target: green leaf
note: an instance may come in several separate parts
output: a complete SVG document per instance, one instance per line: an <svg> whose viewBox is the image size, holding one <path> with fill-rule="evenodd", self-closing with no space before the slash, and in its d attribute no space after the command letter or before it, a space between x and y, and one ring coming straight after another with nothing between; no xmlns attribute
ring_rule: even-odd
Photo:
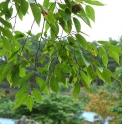
<svg viewBox="0 0 122 124"><path fill-rule="evenodd" d="M46 83L40 78L36 77L36 81L39 86L41 91L43 91L46 85Z"/></svg>
<svg viewBox="0 0 122 124"><path fill-rule="evenodd" d="M107 68L108 60L107 54L104 48L103 47L99 47L99 53L103 63L106 68Z"/></svg>
<svg viewBox="0 0 122 124"><path fill-rule="evenodd" d="M6 66L7 65L4 65L0 66L0 82L2 82L7 76L9 72L9 71L5 73L3 73L4 69Z"/></svg>
<svg viewBox="0 0 122 124"><path fill-rule="evenodd" d="M79 34L75 34L76 38L77 39L79 44L81 44L81 46L85 49L87 49L87 42L85 38L81 35Z"/></svg>
<svg viewBox="0 0 122 124"><path fill-rule="evenodd" d="M71 12L70 14L69 9L68 9L65 11L59 10L59 13L60 15L63 19L64 23L65 23L69 20L71 19Z"/></svg>
<svg viewBox="0 0 122 124"><path fill-rule="evenodd" d="M100 6L104 6L104 4L96 0L85 0L83 1L89 4Z"/></svg>
<svg viewBox="0 0 122 124"><path fill-rule="evenodd" d="M54 4L53 2L49 8L49 10L52 14L53 12L54 11L56 6L56 2L54 2Z"/></svg>
<svg viewBox="0 0 122 124"><path fill-rule="evenodd" d="M52 76L50 80L50 87L54 93L55 92L57 95L59 88L59 87L57 79L53 76Z"/></svg>
<svg viewBox="0 0 122 124"><path fill-rule="evenodd" d="M81 10L78 14L77 12L77 16L79 16L90 28L91 26L90 21L85 12L82 6L82 12Z"/></svg>
<svg viewBox="0 0 122 124"><path fill-rule="evenodd" d="M8 73L11 69L14 64L12 60L11 62L10 62L6 64L2 73L3 74Z"/></svg>
<svg viewBox="0 0 122 124"><path fill-rule="evenodd" d="M39 61L41 64L44 63L45 57L43 56L41 56L39 60Z"/></svg>
<svg viewBox="0 0 122 124"><path fill-rule="evenodd" d="M55 21L56 21L53 13L49 12L48 13L48 14L43 17L51 24L55 26Z"/></svg>
<svg viewBox="0 0 122 124"><path fill-rule="evenodd" d="M26 69L21 67L20 66L20 71L19 75L20 77L24 77L26 74Z"/></svg>
<svg viewBox="0 0 122 124"><path fill-rule="evenodd" d="M24 16L25 14L26 16L26 14L28 10L28 6L29 8L28 3L26 0L21 0L20 2L21 6L20 4L20 9Z"/></svg>
<svg viewBox="0 0 122 124"><path fill-rule="evenodd" d="M73 17L74 24L77 32L80 32L81 28L81 26L80 22L77 18Z"/></svg>
<svg viewBox="0 0 122 124"><path fill-rule="evenodd" d="M98 43L108 46L111 44L107 41L98 41Z"/></svg>
<svg viewBox="0 0 122 124"><path fill-rule="evenodd" d="M47 21L46 20L45 27L45 32L46 34L50 26L49 25Z"/></svg>
<svg viewBox="0 0 122 124"><path fill-rule="evenodd" d="M30 3L31 8L33 15L34 19L35 19L37 24L40 25L41 15L41 11L39 7L34 3Z"/></svg>
<svg viewBox="0 0 122 124"><path fill-rule="evenodd" d="M79 48L79 46L76 41L73 37L69 36L68 39L69 43L73 48L78 46Z"/></svg>
<svg viewBox="0 0 122 124"><path fill-rule="evenodd" d="M120 47L114 46L110 44L108 47L112 50L120 54L122 54L122 50L119 48Z"/></svg>
<svg viewBox="0 0 122 124"><path fill-rule="evenodd" d="M11 18L13 13L13 8L11 7L7 9L5 15L5 19L7 20Z"/></svg>
<svg viewBox="0 0 122 124"><path fill-rule="evenodd" d="M90 86L90 81L88 75L87 75L82 71L80 71L81 79L81 81L82 79L84 83L88 86Z"/></svg>
<svg viewBox="0 0 122 124"><path fill-rule="evenodd" d="M7 51L5 49L1 49L0 52L0 56L4 56L5 55Z"/></svg>
<svg viewBox="0 0 122 124"><path fill-rule="evenodd" d="M14 57L16 56L19 51L18 49L17 51L16 51L13 53L12 54L8 59L9 61Z"/></svg>
<svg viewBox="0 0 122 124"><path fill-rule="evenodd" d="M19 31L14 31L15 35L16 36L14 36L16 40L17 38L17 40L22 38L27 36L23 33Z"/></svg>
<svg viewBox="0 0 122 124"><path fill-rule="evenodd" d="M105 41L98 41L98 43L108 46L108 48L109 48L114 51L120 54L122 54L122 52L120 48L116 46L111 45L109 42Z"/></svg>
<svg viewBox="0 0 122 124"><path fill-rule="evenodd" d="M13 109L17 108L23 104L21 103L24 103L28 95L27 93L25 94L23 94L19 100L18 98L18 100L14 106Z"/></svg>
<svg viewBox="0 0 122 124"><path fill-rule="evenodd" d="M1 39L2 37L3 43L3 48L7 50L9 52L11 52L11 47L10 40L9 42L7 38L2 36Z"/></svg>
<svg viewBox="0 0 122 124"><path fill-rule="evenodd" d="M97 46L96 46L92 43L88 43L87 48L87 49L95 58L98 54Z"/></svg>
<svg viewBox="0 0 122 124"><path fill-rule="evenodd" d="M60 72L61 71L65 73L70 73L72 71L72 67L68 65L65 63L60 63L62 64L57 64L56 67L55 72L56 70L55 74L56 73L59 71Z"/></svg>
<svg viewBox="0 0 122 124"><path fill-rule="evenodd" d="M104 69L103 74L105 71L106 74L117 80L117 76L116 78L115 74L112 73L109 69L105 68Z"/></svg>
<svg viewBox="0 0 122 124"><path fill-rule="evenodd" d="M27 107L31 112L32 110L32 108L34 103L33 99L29 94L26 99L26 103Z"/></svg>
<svg viewBox="0 0 122 124"><path fill-rule="evenodd" d="M103 80L105 82L111 85L112 84L110 75L106 72L108 71L103 70L102 74L98 69L96 72L99 78Z"/></svg>
<svg viewBox="0 0 122 124"><path fill-rule="evenodd" d="M68 22L68 20L71 20L71 13L69 9L67 8L66 7L65 12L61 11L64 13L61 14L63 18L64 22ZM64 15L64 16L63 17L63 15Z"/></svg>
<svg viewBox="0 0 122 124"><path fill-rule="evenodd" d="M74 53L76 58L80 58L82 55L82 51L78 49L74 49Z"/></svg>
<svg viewBox="0 0 122 124"><path fill-rule="evenodd" d="M85 55L82 55L82 58L86 66L89 67L90 66L90 62L89 58Z"/></svg>
<svg viewBox="0 0 122 124"><path fill-rule="evenodd" d="M69 34L71 32L72 28L72 20L70 18L67 22L68 30Z"/></svg>
<svg viewBox="0 0 122 124"><path fill-rule="evenodd" d="M16 9L17 13L17 15L18 15L20 20L24 19L23 18L23 13L20 9L20 1L17 1L15 4ZM18 12L18 10L19 10L19 11Z"/></svg>
<svg viewBox="0 0 122 124"><path fill-rule="evenodd" d="M103 72L103 68L99 62L95 59L93 59L93 65L97 68L99 68L97 69L101 72Z"/></svg>
<svg viewBox="0 0 122 124"><path fill-rule="evenodd" d="M36 36L36 40L39 40L40 36L41 38L42 33L40 31Z"/></svg>
<svg viewBox="0 0 122 124"><path fill-rule="evenodd" d="M49 1L50 0L44 0L43 2L43 6L46 7L48 7Z"/></svg>
<svg viewBox="0 0 122 124"><path fill-rule="evenodd" d="M12 86L11 77L11 73L8 73L7 77L6 78L10 85L10 88Z"/></svg>
<svg viewBox="0 0 122 124"><path fill-rule="evenodd" d="M15 40L13 35L11 31L9 30L7 30L3 28L0 26L0 30L2 31L3 35L7 37L7 38L11 40Z"/></svg>
<svg viewBox="0 0 122 124"><path fill-rule="evenodd" d="M90 65L87 69L88 76L89 75L92 79L92 80L96 78L96 73L93 67L93 66Z"/></svg>
<svg viewBox="0 0 122 124"><path fill-rule="evenodd" d="M19 81L19 66L17 65L15 66L14 66L11 72L12 75L11 76L12 82L15 87L18 83Z"/></svg>
<svg viewBox="0 0 122 124"><path fill-rule="evenodd" d="M62 72L66 73L70 73L72 71L72 67L68 65L65 65L63 69L62 68Z"/></svg>
<svg viewBox="0 0 122 124"><path fill-rule="evenodd" d="M116 52L110 49L109 50L109 54L119 65L119 54Z"/></svg>
<svg viewBox="0 0 122 124"><path fill-rule="evenodd" d="M9 70L8 72L0 75L0 82L1 82L6 78L9 73Z"/></svg>
<svg viewBox="0 0 122 124"><path fill-rule="evenodd" d="M55 72L54 72L56 77L58 81L63 83L64 85L66 82L66 78L63 71L67 71L68 70L63 70L62 66L63 67L66 67L62 64L57 64L55 68Z"/></svg>
<svg viewBox="0 0 122 124"><path fill-rule="evenodd" d="M69 33L68 26L66 22L64 22L64 20L62 18L60 19L59 20L61 26L68 35Z"/></svg>
<svg viewBox="0 0 122 124"><path fill-rule="evenodd" d="M21 89L19 89L15 96L16 99L21 99L21 98L26 91L27 93L28 87L29 89L30 84L28 84L24 85Z"/></svg>
<svg viewBox="0 0 122 124"><path fill-rule="evenodd" d="M55 24L55 26L53 25L52 24L50 29L51 35L52 38L57 38L59 32L59 28L58 24ZM53 48L54 48L54 47L53 46Z"/></svg>
<svg viewBox="0 0 122 124"><path fill-rule="evenodd" d="M66 4L69 8L70 10L72 6L71 5L71 1L69 0L64 0Z"/></svg>
<svg viewBox="0 0 122 124"><path fill-rule="evenodd" d="M68 83L71 84L73 82L73 78L75 77L71 76L70 75Z"/></svg>
<svg viewBox="0 0 122 124"><path fill-rule="evenodd" d="M21 78L21 80L19 82L19 87L23 85L33 74L33 72L30 73Z"/></svg>
<svg viewBox="0 0 122 124"><path fill-rule="evenodd" d="M77 81L77 83L75 83L75 87L73 91L73 96L75 100L77 99L79 94L80 94L80 85Z"/></svg>
<svg viewBox="0 0 122 124"><path fill-rule="evenodd" d="M0 75L1 75L4 69L5 65L0 65Z"/></svg>
<svg viewBox="0 0 122 124"><path fill-rule="evenodd" d="M44 68L39 67L38 69L37 67L37 71L42 74L46 74L48 71L48 65L46 64Z"/></svg>
<svg viewBox="0 0 122 124"><path fill-rule="evenodd" d="M34 87L33 92L33 94L36 99L39 103L42 103L41 93L36 89Z"/></svg>
<svg viewBox="0 0 122 124"><path fill-rule="evenodd" d="M43 91L48 94L49 94L49 90L48 86L45 86L45 87Z"/></svg>
<svg viewBox="0 0 122 124"><path fill-rule="evenodd" d="M87 5L86 6L85 10L86 8L86 14L94 23L95 21L95 12L93 8L91 6Z"/></svg>
<svg viewBox="0 0 122 124"><path fill-rule="evenodd" d="M10 23L2 18L0 16L0 22L5 26L12 29L12 27L11 23Z"/></svg>

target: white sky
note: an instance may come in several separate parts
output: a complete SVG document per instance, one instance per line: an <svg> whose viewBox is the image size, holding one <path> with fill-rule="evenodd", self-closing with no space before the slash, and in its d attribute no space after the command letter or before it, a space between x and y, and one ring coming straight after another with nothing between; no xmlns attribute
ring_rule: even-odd
<svg viewBox="0 0 122 124"><path fill-rule="evenodd" d="M85 38L89 41L98 40L108 40L109 38L110 37L114 39L119 39L119 38L122 34L122 0L98 0L101 2L107 5L103 6L94 6L96 15L96 19L95 23L92 23L92 28L90 28L83 23L83 25L81 22L82 31L89 35L91 37L87 37ZM24 17L24 20L22 21L17 20L17 22L16 29L19 30L23 31L27 31L29 30L31 25L33 21L32 17L30 15L26 15L28 16ZM35 24L32 31L35 34L42 30L40 28Z"/></svg>
<svg viewBox="0 0 122 124"><path fill-rule="evenodd" d="M89 40L106 40L110 37L112 37L114 39L118 39L122 34L122 14L121 16L122 12L122 0L99 0L102 2L106 4L106 6L102 7L95 7L96 16L96 20L95 24L92 25L92 29L88 30L87 31L90 36Z"/></svg>

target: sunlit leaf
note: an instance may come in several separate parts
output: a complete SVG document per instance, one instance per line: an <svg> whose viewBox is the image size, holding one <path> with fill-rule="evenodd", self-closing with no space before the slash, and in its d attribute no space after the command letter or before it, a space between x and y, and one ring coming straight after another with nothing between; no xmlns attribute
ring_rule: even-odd
<svg viewBox="0 0 122 124"><path fill-rule="evenodd" d="M48 7L49 1L50 0L44 0L43 2L43 6L46 7Z"/></svg>
<svg viewBox="0 0 122 124"><path fill-rule="evenodd" d="M16 99L20 99L22 96L28 89L30 85L31 84L27 84L25 85L20 89L18 91L15 96Z"/></svg>
<svg viewBox="0 0 122 124"><path fill-rule="evenodd" d="M103 6L104 6L104 4L96 0L84 0L86 3L94 5Z"/></svg>
<svg viewBox="0 0 122 124"><path fill-rule="evenodd" d="M90 81L88 76L82 71L80 71L81 79L82 80L84 81L87 86L90 86Z"/></svg>
<svg viewBox="0 0 122 124"><path fill-rule="evenodd" d="M33 72L30 73L21 78L21 80L19 82L19 87L23 85L33 74Z"/></svg>
<svg viewBox="0 0 122 124"><path fill-rule="evenodd" d="M36 99L39 103L42 103L41 93L35 88L33 90L33 94Z"/></svg>
<svg viewBox="0 0 122 124"><path fill-rule="evenodd" d="M4 56L7 51L8 50L2 49L0 51L0 56Z"/></svg>
<svg viewBox="0 0 122 124"><path fill-rule="evenodd" d="M99 78L102 79L102 80L110 85L112 84L111 79L111 75L108 75L110 74L106 72L108 71L103 70L102 74L101 72L97 70L96 72Z"/></svg>
<svg viewBox="0 0 122 124"><path fill-rule="evenodd" d="M13 108L13 109L17 108L23 104L21 103L24 103L28 95L27 92L25 95L24 93L21 97L21 98L18 99Z"/></svg>
<svg viewBox="0 0 122 124"><path fill-rule="evenodd" d="M44 81L40 78L36 77L36 81L39 86L41 91L43 91L43 89L44 89L46 84L45 81Z"/></svg>
<svg viewBox="0 0 122 124"><path fill-rule="evenodd" d="M94 23L95 21L95 12L93 8L91 6L87 5L86 6L85 10L86 8L86 14Z"/></svg>
<svg viewBox="0 0 122 124"><path fill-rule="evenodd" d="M53 12L54 11L56 6L56 2L54 2L54 4L53 2L49 8L49 10L52 14ZM45 0L45 1L46 1L47 0Z"/></svg>
<svg viewBox="0 0 122 124"><path fill-rule="evenodd" d="M116 52L110 49L109 50L109 54L119 65L119 54Z"/></svg>
<svg viewBox="0 0 122 124"><path fill-rule="evenodd" d="M55 26L55 23L56 21L53 13L49 12L48 13L48 14L43 17L49 22L47 23L50 23Z"/></svg>
<svg viewBox="0 0 122 124"><path fill-rule="evenodd" d="M31 112L32 110L32 108L34 103L33 99L29 94L26 99L26 103L27 107Z"/></svg>
<svg viewBox="0 0 122 124"><path fill-rule="evenodd" d="M99 47L99 53L103 63L105 67L107 67L108 61L107 53L106 52L104 48L103 47Z"/></svg>

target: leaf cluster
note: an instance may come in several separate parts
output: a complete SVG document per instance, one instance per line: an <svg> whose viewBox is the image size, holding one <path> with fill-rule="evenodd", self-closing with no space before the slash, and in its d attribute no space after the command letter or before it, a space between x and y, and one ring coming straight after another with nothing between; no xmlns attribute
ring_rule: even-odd
<svg viewBox="0 0 122 124"><path fill-rule="evenodd" d="M36 2L30 2L26 0L15 0L11 1L7 0L0 3L0 21L2 25L0 25L0 56L5 58L5 64L0 64L0 82L6 79L9 83L11 87L18 88L19 89L15 97L17 102L14 108L19 107L24 101L31 112L34 103L33 96L40 104L42 101L42 95L44 92L48 94L54 92L58 96L59 86L60 82L67 86L70 83L74 84L73 96L75 101L80 93L80 88L82 84L87 90L91 91L90 86L92 81L98 77L106 83L111 84L111 79L114 78L116 79L115 75L107 68L108 60L108 56L112 57L119 65L119 56L122 52L119 48L105 41L99 41L97 47L92 43L87 42L84 37L85 33L82 30L82 24L85 24L91 27L91 21L95 22L95 12L92 5L103 6L101 2L94 0L72 0L57 1L51 2L48 0L43 0L43 4ZM25 33L20 31L15 30L17 17L22 21L25 16L31 10L34 20L30 28L30 30ZM35 23L39 26L42 26L42 30L38 33L36 35L32 42L29 38L33 36L32 33L32 29ZM35 52L29 47L34 45L33 41L38 43L37 48ZM103 63L102 64L96 59L99 55ZM88 52L92 57L88 57L84 52ZM28 71L31 67L33 70L32 72ZM10 23L14 18L15 23ZM22 43L20 39L23 39ZM36 86L32 85L36 83ZM14 12L16 13L14 16ZM74 31L73 26L75 29ZM65 35L62 34L65 33Z"/></svg>

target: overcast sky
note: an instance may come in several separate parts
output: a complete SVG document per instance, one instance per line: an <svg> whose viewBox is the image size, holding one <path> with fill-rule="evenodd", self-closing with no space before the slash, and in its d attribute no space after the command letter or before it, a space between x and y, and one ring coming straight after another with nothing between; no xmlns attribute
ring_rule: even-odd
<svg viewBox="0 0 122 124"><path fill-rule="evenodd" d="M82 24L82 31L88 34L91 37L86 37L86 39L90 41L97 40L108 40L109 38L110 37L114 39L119 39L119 38L122 34L122 0L98 0L101 2L107 5L101 7L99 6L94 6L96 15L96 19L95 23L92 23L92 29L85 25L87 24ZM29 15L23 18L25 19L22 21L17 21L16 29L19 30L24 31L28 31L30 28L31 23L32 25L33 20L31 16ZM33 28L33 33L36 33L42 30L35 24Z"/></svg>
<svg viewBox="0 0 122 124"><path fill-rule="evenodd" d="M99 0L107 5L103 6L105 7L99 7L95 8L96 16L96 20L95 24L92 25L92 29L86 31L88 32L88 33L91 37L87 39L94 40L105 40L109 38L110 37L115 38L113 39L118 39L122 34L122 0Z"/></svg>

